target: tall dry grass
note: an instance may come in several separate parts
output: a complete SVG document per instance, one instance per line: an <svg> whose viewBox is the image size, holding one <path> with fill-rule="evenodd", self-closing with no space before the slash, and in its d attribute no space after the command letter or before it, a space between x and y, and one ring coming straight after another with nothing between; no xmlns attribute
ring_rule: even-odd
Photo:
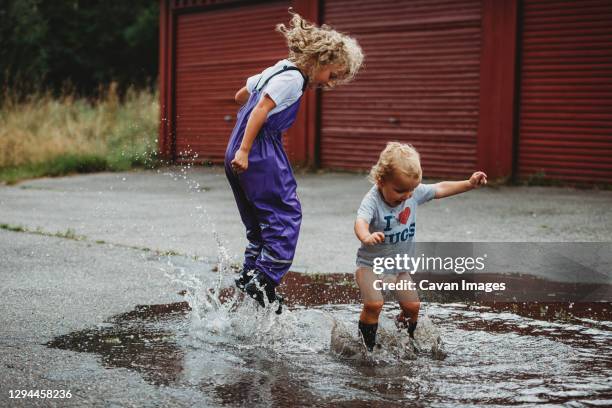
<svg viewBox="0 0 612 408"><path fill-rule="evenodd" d="M94 101L66 95L56 99L48 94L31 95L23 101L6 95L0 108L0 179L10 182L23 178L50 175L57 175L81 171L122 170L154 162L159 114L158 98L156 92L129 90L121 101L117 94L116 85L112 84L103 92L103 96Z"/></svg>

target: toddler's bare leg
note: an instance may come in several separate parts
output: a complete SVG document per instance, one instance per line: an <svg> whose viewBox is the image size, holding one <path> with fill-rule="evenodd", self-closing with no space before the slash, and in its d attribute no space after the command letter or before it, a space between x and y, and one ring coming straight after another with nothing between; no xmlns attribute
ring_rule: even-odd
<svg viewBox="0 0 612 408"><path fill-rule="evenodd" d="M417 290L399 290L401 291L394 291L402 311L397 319L401 321L407 319L411 322L417 322L420 306ZM399 273L396 282L405 281L412 281L409 273Z"/></svg>
<svg viewBox="0 0 612 408"><path fill-rule="evenodd" d="M360 321L367 324L373 324L378 322L378 319L384 303L384 300L382 294L379 290L374 289L374 281L381 278L381 276L374 274L371 268L363 267L359 267L356 272L356 280L359 287L363 304L363 308L360 317Z"/></svg>

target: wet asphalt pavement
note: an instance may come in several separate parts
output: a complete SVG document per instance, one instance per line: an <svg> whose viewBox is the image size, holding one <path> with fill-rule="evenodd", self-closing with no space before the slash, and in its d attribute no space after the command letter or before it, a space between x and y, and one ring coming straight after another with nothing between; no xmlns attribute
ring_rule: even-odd
<svg viewBox="0 0 612 408"><path fill-rule="evenodd" d="M170 386L150 381L136 369L105 365L98 354L48 347L48 343L68 333L108 327L110 318L133 310L139 305L172 304L186 301L181 292L187 285L174 278L177 269L196 276L209 273L218 256L214 230L233 261L238 261L245 241L235 205L223 174L219 169L184 170L174 168L140 172L33 180L0 189L0 267L0 406L219 406L204 389L181 384ZM500 187L484 189L446 200L435 201L420 208L416 237L423 241L612 241L612 192L563 188ZM303 205L304 219L294 270L301 272L352 272L357 242L351 230L355 211L369 186L363 175L328 173L298 176L299 194ZM39 398L9 399L10 390L71 390L72 398L47 400ZM241 405L231 401L224 405Z"/></svg>
<svg viewBox="0 0 612 408"><path fill-rule="evenodd" d="M181 392L180 399L174 390L169 390L149 384L137 373L126 369L109 370L100 364L96 355L48 348L45 344L57 336L77 330L96 328L111 316L133 309L137 304L171 303L180 300L179 289L164 277L165 261L142 251L59 238L4 231L0 231L0 254L2 261L2 286L0 298L1 321L0 348L0 406L118 406L143 406L144 401L155 401L155 406L185 406L186 402L205 402L206 396L197 393ZM43 400L37 398L9 399L9 391L21 389L72 390L72 399ZM195 261L183 260L186 265L197 267Z"/></svg>
<svg viewBox="0 0 612 408"><path fill-rule="evenodd" d="M157 171L89 175L27 181L15 186L0 187L0 224L18 225L53 233L69 230L92 241L102 240L107 242L216 259L216 244L211 230L215 228L231 254L242 255L246 241L235 203L222 169L194 169L170 168ZM504 187L489 187L442 200L434 200L419 208L416 237L421 241L574 242L612 241L612 191L586 190L540 187ZM358 243L353 232L354 218L362 198L371 186L363 174L324 173L298 175L298 194L302 203L303 219L298 246L293 268L298 271L319 272L352 272Z"/></svg>

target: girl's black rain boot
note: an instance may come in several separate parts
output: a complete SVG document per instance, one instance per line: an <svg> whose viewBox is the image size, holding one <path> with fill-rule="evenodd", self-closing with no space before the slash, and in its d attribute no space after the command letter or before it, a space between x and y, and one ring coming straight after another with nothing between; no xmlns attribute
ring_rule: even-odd
<svg viewBox="0 0 612 408"><path fill-rule="evenodd" d="M244 291L246 286L251 280L255 274L255 270L247 270L243 269L240 273L238 278L235 279L235 284L240 291Z"/></svg>
<svg viewBox="0 0 612 408"><path fill-rule="evenodd" d="M365 345L369 351L373 351L376 341L376 334L378 326L378 323L372 324L367 324L360 321L359 322L358 326Z"/></svg>
<svg viewBox="0 0 612 408"><path fill-rule="evenodd" d="M263 307L265 307L264 295L267 298L268 304L272 304L273 302L278 301L280 305L276 311L276 314L282 314L282 297L276 294L275 287L278 285L264 273L260 271L255 274L255 275L245 287L245 291L250 297L254 299Z"/></svg>

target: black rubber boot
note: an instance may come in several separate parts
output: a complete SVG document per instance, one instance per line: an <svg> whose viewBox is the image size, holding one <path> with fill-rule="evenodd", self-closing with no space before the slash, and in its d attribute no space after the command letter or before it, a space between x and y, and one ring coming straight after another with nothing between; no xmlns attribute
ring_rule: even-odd
<svg viewBox="0 0 612 408"><path fill-rule="evenodd" d="M418 321L414 321L416 322L410 322L409 321L407 330L410 337L414 339L414 333L416 329Z"/></svg>
<svg viewBox="0 0 612 408"><path fill-rule="evenodd" d="M414 333L416 329L417 325L417 321L413 322L407 321L409 320L402 316L402 313L395 318L395 322L396 326L400 331L404 329L407 329L407 331L410 337L414 339Z"/></svg>
<svg viewBox="0 0 612 408"><path fill-rule="evenodd" d="M245 292L259 303L263 307L265 307L264 295L267 299L269 305L278 300L279 306L275 313L282 314L282 297L276 294L275 289L277 284L263 272L257 272L245 287Z"/></svg>
<svg viewBox="0 0 612 408"><path fill-rule="evenodd" d="M255 274L255 270L245 270L243 269L240 273L238 278L235 279L235 284L240 291L244 291L246 286L251 280Z"/></svg>
<svg viewBox="0 0 612 408"><path fill-rule="evenodd" d="M376 334L378 326L378 323L372 324L367 324L360 321L359 322L358 326L364 342L369 352L373 351L373 349L376 343Z"/></svg>

